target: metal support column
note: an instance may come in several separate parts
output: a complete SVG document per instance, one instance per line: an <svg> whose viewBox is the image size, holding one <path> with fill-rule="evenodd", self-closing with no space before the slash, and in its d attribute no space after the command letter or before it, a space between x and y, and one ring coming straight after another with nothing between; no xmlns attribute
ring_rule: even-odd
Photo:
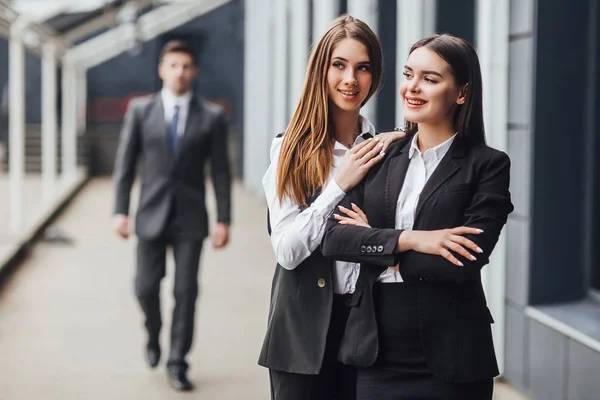
<svg viewBox="0 0 600 400"><path fill-rule="evenodd" d="M57 79L56 44L49 42L44 44L43 48L42 73L42 127L41 131L42 137L42 198L45 203L51 202L56 194L57 160L57 111L56 107L57 95Z"/></svg>
<svg viewBox="0 0 600 400"><path fill-rule="evenodd" d="M61 126L62 140L61 144L62 154L62 177L61 177L63 185L68 185L75 178L76 164L76 103L75 94L76 72L74 66L67 62L62 65L62 122Z"/></svg>
<svg viewBox="0 0 600 400"><path fill-rule="evenodd" d="M478 0L476 19L477 23L476 38L476 44L482 72L484 98L483 103L487 142L490 146L506 152L508 139L508 93L510 0ZM489 265L483 269L482 276L488 303L496 322L492 327L496 352L501 374L504 370L505 338L505 301L507 245L505 228L492 254Z"/></svg>
<svg viewBox="0 0 600 400"><path fill-rule="evenodd" d="M378 0L348 0L348 14L363 21L378 35ZM364 116L377 126L376 116L377 102L377 96L373 96L369 101L361 110L361 114Z"/></svg>
<svg viewBox="0 0 600 400"><path fill-rule="evenodd" d="M316 43L331 24L338 14L339 4L339 0L312 0L313 4L313 41Z"/></svg>
<svg viewBox="0 0 600 400"><path fill-rule="evenodd" d="M403 82L404 77L402 73L407 60L410 48L415 42L427 35L434 33L435 29L435 20L436 0L397 0L397 19L398 23L397 36L396 71L397 83ZM396 126L403 126L404 122L404 116L401 101L396 101Z"/></svg>
<svg viewBox="0 0 600 400"><path fill-rule="evenodd" d="M276 133L272 128L273 118L273 112L271 100L273 91L273 70L274 66L272 48L273 50L272 38L273 7L263 7L263 0L245 0L245 21L244 26L245 32L244 51L246 60L244 70L244 158L244 184L256 194L263 195L262 178L270 162L269 151L271 142Z"/></svg>
<svg viewBox="0 0 600 400"><path fill-rule="evenodd" d="M275 130L273 136L278 133L283 132L287 127L289 120L287 104L289 75L288 66L288 27L287 18L289 6L289 0L275 0L275 7L274 30L272 37L274 41L274 59L272 60L274 69L273 74L274 78L273 93L273 129Z"/></svg>
<svg viewBox="0 0 600 400"><path fill-rule="evenodd" d="M290 89L288 93L288 114L290 119L296 109L302 89L304 81L309 52L309 0L296 0L291 3L290 12L292 12L290 40L291 45L290 64Z"/></svg>
<svg viewBox="0 0 600 400"><path fill-rule="evenodd" d="M23 209L25 162L25 49L20 37L19 24L15 23L11 28L9 55L9 152L10 156L9 171L10 221L10 228L13 233L18 233L24 226L24 207Z"/></svg>

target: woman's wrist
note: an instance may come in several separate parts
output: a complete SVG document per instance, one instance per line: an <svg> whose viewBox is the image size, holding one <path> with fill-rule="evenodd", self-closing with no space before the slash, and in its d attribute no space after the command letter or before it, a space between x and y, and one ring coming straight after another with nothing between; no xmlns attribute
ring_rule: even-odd
<svg viewBox="0 0 600 400"><path fill-rule="evenodd" d="M408 230L403 230L399 236L396 248L396 252L399 252L397 253L408 251L413 249L412 240L412 231Z"/></svg>

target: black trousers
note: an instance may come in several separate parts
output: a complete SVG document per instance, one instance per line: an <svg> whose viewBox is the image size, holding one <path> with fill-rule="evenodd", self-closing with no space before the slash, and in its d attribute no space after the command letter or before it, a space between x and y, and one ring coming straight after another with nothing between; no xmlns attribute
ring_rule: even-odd
<svg viewBox="0 0 600 400"><path fill-rule="evenodd" d="M166 252L168 247L172 248L175 261L175 278L174 289L175 305L172 316L171 337L171 346L167 366L171 368L187 369L185 358L191 347L193 339L195 315L195 305L198 293L198 274L200 257L203 241L195 239L191 240L179 235L174 227L170 226L161 237L154 240L139 239L137 251L137 271L135 279L135 292L145 316L145 324L148 334L148 346L158 346L162 322L160 308L160 283L166 272Z"/></svg>
<svg viewBox="0 0 600 400"><path fill-rule="evenodd" d="M354 367L346 366L337 360L337 355L350 310L349 303L352 295L334 295L332 314L327 339L323 363L319 375L309 375L270 370L271 400L356 400L356 371Z"/></svg>

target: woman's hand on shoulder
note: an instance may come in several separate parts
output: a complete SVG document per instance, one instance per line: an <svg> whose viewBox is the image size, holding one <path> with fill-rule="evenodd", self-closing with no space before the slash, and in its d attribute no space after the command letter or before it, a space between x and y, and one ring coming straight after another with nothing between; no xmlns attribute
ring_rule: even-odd
<svg viewBox="0 0 600 400"><path fill-rule="evenodd" d="M372 139L368 139L347 151L334 178L338 186L345 192L347 192L359 183L364 177L370 168L377 163L382 160L385 153L381 150L384 146L383 142Z"/></svg>
<svg viewBox="0 0 600 400"><path fill-rule="evenodd" d="M390 144L405 137L406 137L406 131L402 128L397 128L393 131L379 133L374 140L378 141L381 143L383 143L382 150L385 153Z"/></svg>

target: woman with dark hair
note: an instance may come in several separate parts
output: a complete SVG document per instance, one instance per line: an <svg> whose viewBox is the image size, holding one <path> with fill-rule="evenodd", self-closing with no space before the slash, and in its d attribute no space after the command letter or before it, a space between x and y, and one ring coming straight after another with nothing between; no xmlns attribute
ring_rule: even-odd
<svg viewBox="0 0 600 400"><path fill-rule="evenodd" d="M333 258L361 264L360 273L340 351L340 358L345 364L358 366L358 400L472 399L477 400L492 399L493 379L498 373L491 332L492 315L487 307L480 274L481 268L486 264L513 207L509 191L510 161L507 154L486 146L482 110L482 82L478 58L472 46L462 39L446 34L426 37L413 45L406 63L400 95L406 119L407 137L390 145L384 161L371 169L364 180L350 191L341 203L340 213L330 217L322 245L323 255Z"/></svg>
<svg viewBox="0 0 600 400"><path fill-rule="evenodd" d="M268 204L271 241L278 264L274 273L267 332L258 363L269 368L272 400L351 400L355 398L356 384L354 368L345 366L337 361L339 345L349 311L349 305L358 275L358 265L330 261L324 258L319 248L328 218L347 191L359 182L370 168L382 160L388 145L405 135L399 132L384 133L376 136L374 126L360 114L360 109L381 86L382 52L378 38L365 23L346 15L336 19L314 48L309 61L303 90L297 108L285 133L274 139L271 149L271 163L262 181Z"/></svg>

